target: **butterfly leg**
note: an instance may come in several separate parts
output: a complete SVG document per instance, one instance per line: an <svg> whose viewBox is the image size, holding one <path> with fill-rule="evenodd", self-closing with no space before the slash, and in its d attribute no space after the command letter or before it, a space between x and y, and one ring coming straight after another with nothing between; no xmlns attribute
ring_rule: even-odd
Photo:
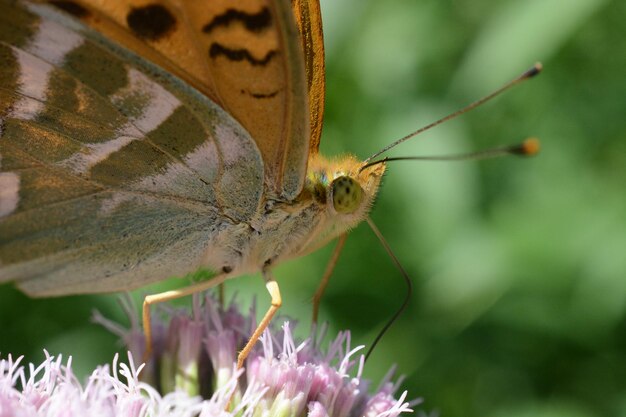
<svg viewBox="0 0 626 417"><path fill-rule="evenodd" d="M260 337L271 321L271 320L282 304L282 301L278 285L269 271L265 270L263 272L263 276L266 283L266 287L271 297L271 305L246 344L239 354L237 361L237 369L241 369L245 360Z"/></svg>
<svg viewBox="0 0 626 417"><path fill-rule="evenodd" d="M183 288L145 296L143 304L143 309L142 313L143 319L143 326L146 346L144 353L144 361L147 361L150 357L152 350L152 342L151 313L150 306L154 304L168 301L197 293L221 284L229 277L225 274L221 274L207 281L200 282Z"/></svg>
<svg viewBox="0 0 626 417"><path fill-rule="evenodd" d="M220 283L218 286L218 299L220 307L224 308L225 300L225 287L224 283Z"/></svg>
<svg viewBox="0 0 626 417"><path fill-rule="evenodd" d="M316 324L318 319L319 309L322 297L328 284L331 275L337 263L338 259L347 239L347 233L340 235L338 241L328 262L323 276L313 298L313 308L312 323Z"/></svg>

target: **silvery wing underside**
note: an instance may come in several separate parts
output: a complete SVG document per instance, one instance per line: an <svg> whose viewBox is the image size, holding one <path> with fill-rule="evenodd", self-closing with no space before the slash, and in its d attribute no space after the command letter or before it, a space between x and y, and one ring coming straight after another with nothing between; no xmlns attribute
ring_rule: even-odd
<svg viewBox="0 0 626 417"><path fill-rule="evenodd" d="M263 189L263 164L258 148L247 132L218 106L176 78L86 28L42 6L21 6L2 2L0 6L0 226L0 282L15 281L21 289L34 296L69 293L111 291L133 288L195 269L221 229L250 220L261 204Z"/></svg>

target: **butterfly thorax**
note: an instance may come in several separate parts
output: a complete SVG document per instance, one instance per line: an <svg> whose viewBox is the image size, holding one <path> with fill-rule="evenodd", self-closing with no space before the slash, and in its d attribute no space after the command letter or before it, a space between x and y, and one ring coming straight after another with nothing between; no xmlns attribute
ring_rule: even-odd
<svg viewBox="0 0 626 417"><path fill-rule="evenodd" d="M234 276L244 273L257 272L266 266L276 264L286 260L307 254L319 248L338 236L359 224L367 215L375 198L385 167L380 165L358 172L363 163L351 156L335 160L328 160L317 154L310 161L306 180L302 191L298 197L291 201L283 201L267 197L250 223L229 225L216 237L216 241L212 242L204 260L205 266Z"/></svg>

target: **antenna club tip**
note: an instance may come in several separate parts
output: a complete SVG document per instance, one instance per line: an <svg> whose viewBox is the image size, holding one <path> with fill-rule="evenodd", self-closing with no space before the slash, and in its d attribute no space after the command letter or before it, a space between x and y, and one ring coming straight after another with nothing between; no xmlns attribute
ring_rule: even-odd
<svg viewBox="0 0 626 417"><path fill-rule="evenodd" d="M521 154L525 156L533 156L539 153L541 148L539 139L535 137L530 137L523 141L520 148Z"/></svg>
<svg viewBox="0 0 626 417"><path fill-rule="evenodd" d="M524 78L531 78L539 74L543 69L543 67L542 63L538 62L537 62L526 72Z"/></svg>

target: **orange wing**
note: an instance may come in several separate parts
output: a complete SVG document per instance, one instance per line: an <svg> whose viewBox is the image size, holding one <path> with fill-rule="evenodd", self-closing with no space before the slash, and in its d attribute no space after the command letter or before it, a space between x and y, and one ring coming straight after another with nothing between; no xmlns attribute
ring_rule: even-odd
<svg viewBox="0 0 626 417"><path fill-rule="evenodd" d="M307 90L307 72L311 83L316 83L320 76L319 69L305 71L305 56L297 25L315 41L304 40L305 47L316 46L313 63L320 66L319 53L321 49L321 76L323 80L323 49L318 48L321 38L321 28L317 1L310 5L298 2L294 6L301 17L297 23L289 0L213 0L209 1L177 0L129 0L121 1L99 0L78 0L77 2L50 1L54 5L74 15L107 36L183 79L217 103L242 124L255 140L262 154L265 166L265 182L270 192L277 197L292 199L298 195L303 185L310 145L317 149L323 109L323 93L310 100L314 105L312 115L315 135L310 143L309 101Z"/></svg>
<svg viewBox="0 0 626 417"><path fill-rule="evenodd" d="M308 92L311 131L310 140L310 154L318 153L323 122L325 99L325 62L323 32L320 6L318 0L293 0L292 4L301 35L304 53Z"/></svg>

